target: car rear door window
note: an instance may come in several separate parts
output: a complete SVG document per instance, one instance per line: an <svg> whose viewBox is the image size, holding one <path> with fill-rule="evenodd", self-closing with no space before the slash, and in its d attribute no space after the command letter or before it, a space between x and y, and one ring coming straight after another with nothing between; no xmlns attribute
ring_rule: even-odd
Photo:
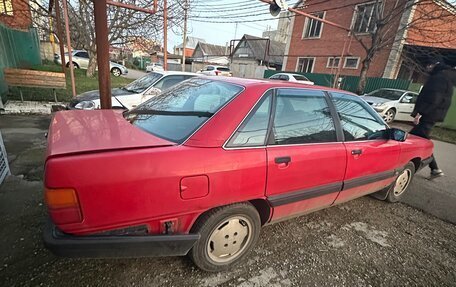
<svg viewBox="0 0 456 287"><path fill-rule="evenodd" d="M184 75L168 75L170 76L165 76L159 81L154 85L154 87L162 90L162 91L166 90L175 85L187 79L188 78Z"/></svg>
<svg viewBox="0 0 456 287"><path fill-rule="evenodd" d="M319 143L328 142L337 142L337 137L334 122L330 112L329 107L323 91L299 89L279 89L277 95L276 108L274 116L273 132L275 145Z"/></svg>
<svg viewBox="0 0 456 287"><path fill-rule="evenodd" d="M374 140L375 139L384 138L384 131L388 128L375 111L367 104L354 96L336 92L332 92L333 100L340 119L346 141Z"/></svg>
<svg viewBox="0 0 456 287"><path fill-rule="evenodd" d="M269 121L270 117L270 112L272 104L272 91L269 91L255 107L247 118L241 125L228 142L227 147L246 147L261 146L265 145L266 141L267 134Z"/></svg>

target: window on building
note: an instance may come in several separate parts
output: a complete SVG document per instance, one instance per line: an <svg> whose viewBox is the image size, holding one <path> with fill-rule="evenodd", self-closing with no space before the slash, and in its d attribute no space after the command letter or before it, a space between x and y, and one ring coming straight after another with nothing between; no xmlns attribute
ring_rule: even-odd
<svg viewBox="0 0 456 287"><path fill-rule="evenodd" d="M357 57L346 57L344 63L344 68L351 69L357 69L358 67L359 62L359 58Z"/></svg>
<svg viewBox="0 0 456 287"><path fill-rule="evenodd" d="M353 30L357 33L369 33L374 31L376 26L376 18L378 18L377 14L378 10L382 8L382 2L372 2L369 3L357 5L355 9L353 23L354 23Z"/></svg>
<svg viewBox="0 0 456 287"><path fill-rule="evenodd" d="M314 64L315 60L315 58L308 57L304 57L302 58L298 58L297 68L296 70L297 72L308 73L312 73L313 71Z"/></svg>
<svg viewBox="0 0 456 287"><path fill-rule="evenodd" d="M352 141L371 140L384 138L383 134L387 128L378 115L369 108L366 103L352 96L341 93L332 92L333 100L340 118L341 123L346 141Z"/></svg>
<svg viewBox="0 0 456 287"><path fill-rule="evenodd" d="M13 16L13 13L12 0L0 0L0 15L4 15Z"/></svg>
<svg viewBox="0 0 456 287"><path fill-rule="evenodd" d="M323 27L323 23L314 19L306 18L303 31L303 38L318 38L322 35L321 34ZM312 15L324 20L325 12L319 12L317 13L313 13Z"/></svg>
<svg viewBox="0 0 456 287"><path fill-rule="evenodd" d="M273 132L275 145L300 144L312 143L333 142L337 141L335 126L327 103L323 91L317 91L298 89L279 89L277 95L276 111L275 109Z"/></svg>
<svg viewBox="0 0 456 287"><path fill-rule="evenodd" d="M340 64L340 57L329 57L327 63L327 68L338 68Z"/></svg>

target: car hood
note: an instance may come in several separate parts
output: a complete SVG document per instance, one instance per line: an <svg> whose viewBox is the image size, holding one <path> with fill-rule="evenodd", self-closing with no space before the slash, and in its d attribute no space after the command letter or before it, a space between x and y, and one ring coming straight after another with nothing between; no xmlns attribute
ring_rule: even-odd
<svg viewBox="0 0 456 287"><path fill-rule="evenodd" d="M94 91L90 91L82 93L76 97L76 99L78 102L85 101L89 101L96 100L100 98L100 94L99 90L92 90ZM118 96L134 94L134 92L131 92L123 89L117 88L113 89L112 88L111 92L113 96Z"/></svg>
<svg viewBox="0 0 456 287"><path fill-rule="evenodd" d="M377 103L382 103L391 102L392 100L387 99L378 97L366 96L365 96L360 97L364 99L364 100L370 104Z"/></svg>
<svg viewBox="0 0 456 287"><path fill-rule="evenodd" d="M169 146L176 144L148 133L132 125L122 117L122 112L114 110L95 110L91 111L75 110L70 111L62 111L55 114L51 122L48 134L48 144L46 158L62 155L75 154L91 152L137 148Z"/></svg>

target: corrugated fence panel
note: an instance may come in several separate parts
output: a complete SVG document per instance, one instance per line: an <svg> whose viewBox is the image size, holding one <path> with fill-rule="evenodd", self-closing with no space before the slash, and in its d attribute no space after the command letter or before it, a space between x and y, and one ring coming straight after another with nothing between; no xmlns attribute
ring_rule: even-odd
<svg viewBox="0 0 456 287"><path fill-rule="evenodd" d="M410 84L410 81L397 79L373 78L368 78L365 89L365 93L367 93L380 88L389 88L402 89L407 90ZM292 73L301 74L307 77L317 85L331 87L334 79L334 75L327 74L303 73L289 72L287 73ZM342 80L341 85L341 89L353 92L355 92L359 81L359 76L341 76ZM266 70L264 74L264 78L268 78L273 75L285 71L280 71Z"/></svg>
<svg viewBox="0 0 456 287"><path fill-rule="evenodd" d="M10 173L7 156L3 141L1 133L1 130L0 132L0 185L1 185L6 176L10 174Z"/></svg>
<svg viewBox="0 0 456 287"><path fill-rule="evenodd" d="M8 88L6 85L4 78L4 67L13 67L28 68L32 66L41 64L39 40L36 29L32 28L28 31L21 31L8 28L3 25L0 25L0 95L6 92Z"/></svg>

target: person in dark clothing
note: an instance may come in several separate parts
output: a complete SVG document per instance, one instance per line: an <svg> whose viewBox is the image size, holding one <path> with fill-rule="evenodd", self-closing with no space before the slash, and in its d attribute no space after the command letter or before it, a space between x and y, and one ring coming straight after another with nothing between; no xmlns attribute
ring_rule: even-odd
<svg viewBox="0 0 456 287"><path fill-rule="evenodd" d="M435 124L439 122L443 122L445 118L451 103L454 85L456 87L456 70L453 68L444 64L442 60L438 58L433 58L425 68L430 72L429 77L420 92L416 102L414 110L411 115L414 119L414 126L410 133L421 137L429 139L431 131ZM432 161L429 165L431 172L431 178L442 176L445 174L443 172L438 166L434 157Z"/></svg>

